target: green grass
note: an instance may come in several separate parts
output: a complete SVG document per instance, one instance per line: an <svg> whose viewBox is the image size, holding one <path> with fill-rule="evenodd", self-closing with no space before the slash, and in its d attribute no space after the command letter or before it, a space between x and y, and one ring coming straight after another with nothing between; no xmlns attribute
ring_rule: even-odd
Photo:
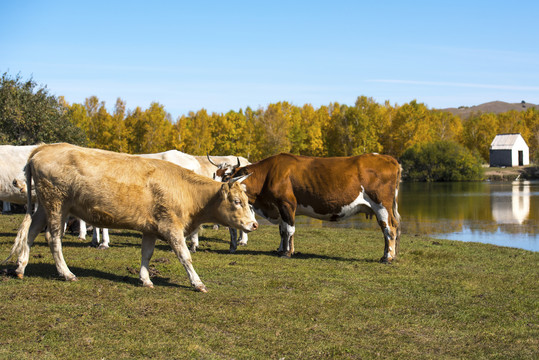
<svg viewBox="0 0 539 360"><path fill-rule="evenodd" d="M194 266L210 293L193 292L184 270L165 243L159 241L152 261L155 289L142 288L138 283L140 256L140 235L123 231L111 232L111 249L97 250L68 235L64 242L64 256L69 267L79 278L79 282L65 282L58 279L50 252L42 234L38 237L31 251L25 279L20 280L5 276L0 278L0 359L257 359L460 358L530 359L539 357L539 260L538 253L489 245L438 240L403 234L400 257L391 265L379 264L383 249L382 233L352 229L298 227L295 241L297 256L291 259L280 258L273 252L278 246L278 228L262 225L250 238L248 246L239 248L236 255L228 254L228 231L205 229L201 237L201 250L192 256ZM6 257L23 216L0 216L0 258Z"/></svg>

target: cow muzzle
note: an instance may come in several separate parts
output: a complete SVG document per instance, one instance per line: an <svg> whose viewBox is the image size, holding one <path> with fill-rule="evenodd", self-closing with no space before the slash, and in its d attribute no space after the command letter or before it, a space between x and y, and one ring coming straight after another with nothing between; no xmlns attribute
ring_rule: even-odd
<svg viewBox="0 0 539 360"><path fill-rule="evenodd" d="M257 228L258 230L258 222L254 221L246 225L242 230L246 232L251 232L256 230Z"/></svg>

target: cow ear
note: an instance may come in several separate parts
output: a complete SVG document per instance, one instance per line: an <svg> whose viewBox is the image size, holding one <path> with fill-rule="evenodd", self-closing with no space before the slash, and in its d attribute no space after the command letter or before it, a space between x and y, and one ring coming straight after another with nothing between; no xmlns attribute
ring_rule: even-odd
<svg viewBox="0 0 539 360"><path fill-rule="evenodd" d="M253 174L251 173L248 174L243 176L241 176L232 178L227 182L230 184L232 184L236 182L240 183Z"/></svg>
<svg viewBox="0 0 539 360"><path fill-rule="evenodd" d="M221 196L224 198L222 199L227 199L230 192L230 187L229 183L223 183L220 190Z"/></svg>

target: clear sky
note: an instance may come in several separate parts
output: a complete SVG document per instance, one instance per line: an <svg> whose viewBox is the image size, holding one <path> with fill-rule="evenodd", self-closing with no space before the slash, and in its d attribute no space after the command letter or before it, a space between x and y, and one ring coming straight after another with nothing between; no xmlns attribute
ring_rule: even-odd
<svg viewBox="0 0 539 360"><path fill-rule="evenodd" d="M271 103L286 101L298 106L310 103L316 108L334 102L353 105L358 96L365 95L380 103L403 104L415 99L431 108L470 106L490 101L539 103L539 1L460 1L313 1L274 0L270 1L100 1L28 1L0 0L0 72L26 79L32 78L40 85L46 85L52 95L64 96L69 103L80 102L94 94L112 110L118 96L127 102L127 109L146 108L154 101L163 105L173 118L204 108L212 112L264 107Z"/></svg>

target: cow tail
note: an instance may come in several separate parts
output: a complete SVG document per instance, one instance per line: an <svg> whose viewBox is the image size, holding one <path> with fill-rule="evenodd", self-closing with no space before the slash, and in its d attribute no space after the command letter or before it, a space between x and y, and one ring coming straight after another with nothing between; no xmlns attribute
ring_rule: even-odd
<svg viewBox="0 0 539 360"><path fill-rule="evenodd" d="M27 189L27 210L24 218L22 224L21 224L9 255L1 264L3 265L7 263L11 257L15 254L19 254L22 250L24 245L28 240L28 234L29 230L32 220L32 205L31 180L32 176L31 171L31 167L28 162L25 168L26 179Z"/></svg>
<svg viewBox="0 0 539 360"><path fill-rule="evenodd" d="M402 169L399 163L397 173L395 190L395 194L393 202L393 215L397 223L396 230L396 232L397 230L395 247L396 247L395 251L395 255L398 255L399 251L400 244L401 230L401 217L398 211L398 196L399 186L401 179L401 173Z"/></svg>

